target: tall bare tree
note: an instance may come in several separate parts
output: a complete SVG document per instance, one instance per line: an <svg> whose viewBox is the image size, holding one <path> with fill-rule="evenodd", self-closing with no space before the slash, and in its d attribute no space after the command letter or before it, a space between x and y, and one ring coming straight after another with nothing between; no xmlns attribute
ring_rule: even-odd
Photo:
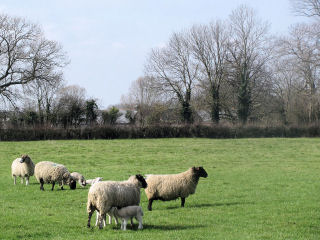
<svg viewBox="0 0 320 240"><path fill-rule="evenodd" d="M292 68L291 70L297 77L301 87L300 93L304 95L305 102L304 107L308 113L308 122L312 122L318 120L319 110L318 90L320 81L320 50L319 37L320 29L317 23L311 24L298 24L292 27L290 30L289 36L281 38L279 42L280 46L278 52L282 54L282 58L285 58L288 63L291 63Z"/></svg>
<svg viewBox="0 0 320 240"><path fill-rule="evenodd" d="M300 15L310 17L315 17L319 18L320 16L320 0L291 0L294 12L295 12Z"/></svg>
<svg viewBox="0 0 320 240"><path fill-rule="evenodd" d="M150 115L156 105L162 100L161 95L153 86L153 78L148 76L140 77L132 83L128 94L122 97L121 101L123 106L127 108L132 111L137 111L136 119L141 127L146 123L147 119Z"/></svg>
<svg viewBox="0 0 320 240"><path fill-rule="evenodd" d="M209 101L211 112L211 118L214 123L219 123L221 107L221 96L220 89L223 82L227 80L227 67L228 39L227 26L220 21L216 21L209 24L210 25L196 26L192 27L190 34L190 39L193 53L200 66L199 77L201 84L209 93Z"/></svg>
<svg viewBox="0 0 320 240"><path fill-rule="evenodd" d="M155 85L158 91L173 95L179 102L181 111L182 120L187 123L191 123L193 121L192 116L191 98L193 88L198 77L198 62L194 59L189 41L185 33L174 33L170 39L168 44L166 47L159 49L153 49L151 52L146 69L147 74L153 77Z"/></svg>
<svg viewBox="0 0 320 240"><path fill-rule="evenodd" d="M66 54L62 51L62 47L57 42L46 40L39 26L28 22L24 19L11 17L1 14L0 17L0 95L4 101L8 101L13 103L14 99L17 95L18 88L22 85L36 80L45 81L51 81L53 75L60 74L61 70L67 63Z"/></svg>
<svg viewBox="0 0 320 240"><path fill-rule="evenodd" d="M268 24L260 21L257 17L253 10L245 6L241 6L233 11L230 17L231 36L228 48L229 50L229 61L231 66L230 70L231 76L231 83L236 90L238 104L237 111L238 118L242 123L246 123L252 111L255 89L262 83L259 81L264 81L265 68L268 58L268 52L265 46L267 45L266 36L268 28Z"/></svg>

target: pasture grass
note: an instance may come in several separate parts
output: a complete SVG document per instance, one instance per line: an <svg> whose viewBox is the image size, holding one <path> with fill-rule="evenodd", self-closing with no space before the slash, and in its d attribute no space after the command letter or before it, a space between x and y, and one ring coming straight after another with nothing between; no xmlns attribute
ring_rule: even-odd
<svg viewBox="0 0 320 240"><path fill-rule="evenodd" d="M220 140L196 139L149 139L127 140L84 140L17 142L0 142L0 239L166 239L273 239L319 239L320 233L320 139L238 139ZM102 230L86 227L87 219L86 206L88 187L71 190L67 185L63 191L56 186L53 192L50 185L45 185L45 191L41 192L35 178L31 178L29 186L21 185L19 178L15 187L11 178L11 164L14 159L24 153L29 154L35 163L46 160L62 163L71 171L78 171L87 178L102 177L106 180L126 180L130 175L139 173L143 174L156 173L162 174L183 172L192 166L203 166L208 173L208 178L200 180L195 194L188 197L184 208L180 208L180 200L167 202L154 201L152 212L147 211L147 199L143 190L140 201L144 211L144 229L138 232L136 223L133 230L121 231L120 226L108 225ZM94 225L95 215L90 223Z"/></svg>

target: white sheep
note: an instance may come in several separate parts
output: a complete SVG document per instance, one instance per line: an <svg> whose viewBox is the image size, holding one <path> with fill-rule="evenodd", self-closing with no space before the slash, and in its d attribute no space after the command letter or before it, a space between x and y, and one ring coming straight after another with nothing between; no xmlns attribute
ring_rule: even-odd
<svg viewBox="0 0 320 240"><path fill-rule="evenodd" d="M90 179L86 180L86 184L92 185L96 183L97 182L99 182L103 180L103 178L101 177L97 177L93 179Z"/></svg>
<svg viewBox="0 0 320 240"><path fill-rule="evenodd" d="M147 175L146 179L148 186L145 190L149 203L148 204L148 210L151 211L152 209L152 204L153 200L158 200L167 201L174 200L180 197L181 199L181 207L184 207L185 202L185 198L187 198L190 194L194 194L200 177L206 178L208 175L206 171L201 167L192 167L186 171L178 174L162 175Z"/></svg>
<svg viewBox="0 0 320 240"><path fill-rule="evenodd" d="M83 175L77 172L72 172L71 175L77 182L78 180L79 185L83 187L86 186L86 181Z"/></svg>
<svg viewBox="0 0 320 240"><path fill-rule="evenodd" d="M26 185L29 185L29 177L34 175L34 168L35 168L34 164L31 159L28 155L22 155L21 158L18 158L13 161L11 167L12 176L14 179L14 185L16 185L16 177L20 177L21 178L21 182L23 185L24 177L26 180Z"/></svg>
<svg viewBox="0 0 320 240"><path fill-rule="evenodd" d="M119 182L115 181L106 181L98 182L91 186L88 193L87 209L88 215L88 222L87 226L90 227L90 223L92 215L96 209L99 213L99 229L103 228L103 221L108 213L112 207L124 207L134 205L139 205L140 201L140 188L144 188L148 186L143 176L139 175L133 175L128 180Z"/></svg>
<svg viewBox="0 0 320 240"><path fill-rule="evenodd" d="M138 229L143 229L142 220L142 216L144 215L141 207L139 206L127 206L129 207L124 207L120 209L116 208L117 207L112 207L109 213L117 219L118 218L122 218L121 227L122 230L126 230L126 228L129 218L131 221L131 227L132 225L132 220L134 216L139 223Z"/></svg>
<svg viewBox="0 0 320 240"><path fill-rule="evenodd" d="M63 190L63 184L68 184L72 190L76 188L76 182L71 175L67 168L63 165L48 161L43 161L38 163L37 163L35 167L35 176L37 180L40 184L40 190L44 190L43 185L45 183L51 183L52 185L52 191L54 188L54 186L56 182L61 186L61 190Z"/></svg>

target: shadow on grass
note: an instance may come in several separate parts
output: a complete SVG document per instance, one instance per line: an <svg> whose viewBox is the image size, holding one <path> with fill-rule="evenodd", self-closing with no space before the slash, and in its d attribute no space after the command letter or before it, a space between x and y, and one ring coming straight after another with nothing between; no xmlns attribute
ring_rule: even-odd
<svg viewBox="0 0 320 240"><path fill-rule="evenodd" d="M213 207L227 206L242 205L249 205L256 204L253 202L228 202L224 203L211 203L195 204L185 205L185 208L196 208ZM177 209L182 207L178 206L172 206L166 208L168 209Z"/></svg>
<svg viewBox="0 0 320 240"><path fill-rule="evenodd" d="M178 230L195 229L201 228L205 228L207 226L201 225L168 225L158 225L148 224L144 224L143 227L145 230L147 229L164 230L169 231ZM135 228L134 230L136 230Z"/></svg>

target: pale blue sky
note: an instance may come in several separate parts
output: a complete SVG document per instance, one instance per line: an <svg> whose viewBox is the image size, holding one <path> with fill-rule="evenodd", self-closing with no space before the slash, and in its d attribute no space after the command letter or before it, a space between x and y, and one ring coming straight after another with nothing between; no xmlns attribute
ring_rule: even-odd
<svg viewBox="0 0 320 240"><path fill-rule="evenodd" d="M112 1L106 0L55 0L51 1L37 0L0 0L0 11L10 15L24 17L41 25L45 32L47 38L60 42L67 52L71 62L65 70L65 78L68 85L77 84L86 89L88 97L99 98L101 107L106 107L120 102L121 95L126 94L132 82L143 74L143 68L148 54L151 48L163 45L169 38L172 32L188 28L194 24L207 23L212 20L228 18L231 12L240 5L244 4L256 10L261 19L271 23L271 33L285 33L290 25L302 20L292 14L289 0L178 0L116 0Z"/></svg>

